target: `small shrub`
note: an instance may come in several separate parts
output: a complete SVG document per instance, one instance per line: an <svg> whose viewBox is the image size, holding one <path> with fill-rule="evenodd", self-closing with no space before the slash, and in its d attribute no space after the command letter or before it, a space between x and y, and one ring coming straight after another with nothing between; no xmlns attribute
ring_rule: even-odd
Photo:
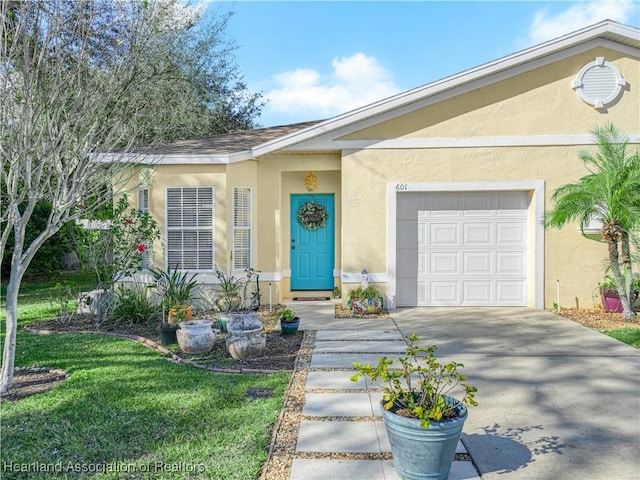
<svg viewBox="0 0 640 480"><path fill-rule="evenodd" d="M49 299L52 309L56 310L59 314L56 321L62 325L68 325L73 319L77 310L77 300L78 296L68 284L64 283L56 283L55 287L56 295Z"/></svg>
<svg viewBox="0 0 640 480"><path fill-rule="evenodd" d="M136 283L131 287L121 287L115 289L115 305L113 311L113 317L118 322L126 322L134 324L140 324L153 322L157 317L160 310L159 306L152 303L148 293L148 288L142 284Z"/></svg>

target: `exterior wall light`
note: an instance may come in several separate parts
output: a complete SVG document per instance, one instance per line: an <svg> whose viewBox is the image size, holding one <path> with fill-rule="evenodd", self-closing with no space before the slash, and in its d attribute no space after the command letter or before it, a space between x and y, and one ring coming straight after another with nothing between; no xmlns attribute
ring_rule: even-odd
<svg viewBox="0 0 640 480"><path fill-rule="evenodd" d="M304 185L307 191L309 192L313 192L316 190L318 182L317 178L313 173L312 171L308 171L308 173L305 178L304 181Z"/></svg>

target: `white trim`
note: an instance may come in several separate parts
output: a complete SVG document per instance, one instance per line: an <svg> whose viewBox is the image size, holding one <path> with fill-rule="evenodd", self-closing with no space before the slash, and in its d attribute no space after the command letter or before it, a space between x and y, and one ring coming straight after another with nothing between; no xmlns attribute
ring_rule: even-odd
<svg viewBox="0 0 640 480"><path fill-rule="evenodd" d="M250 160L255 160L251 150L247 150L240 152L236 152L228 154L215 154L211 153L195 154L153 154L129 153L111 154L107 153L101 154L96 154L96 159L103 163L119 162L120 163L134 163L144 165L181 165L185 164L196 165L205 165L209 164L216 165L225 165Z"/></svg>
<svg viewBox="0 0 640 480"><path fill-rule="evenodd" d="M358 283L358 284L362 282L362 274L359 272L342 272L340 277L342 283ZM368 277L369 283L388 283L388 277L387 273L368 273Z"/></svg>
<svg viewBox="0 0 640 480"><path fill-rule="evenodd" d="M282 273L280 272L260 272L259 282L280 282L282 279Z"/></svg>
<svg viewBox="0 0 640 480"><path fill-rule="evenodd" d="M325 140L316 139L305 143L303 147L296 148L299 151L308 150L312 151L326 148L346 150L407 149L471 148L494 147L562 146L593 145L595 141L592 134L565 134L563 135L527 135L505 136L455 137L447 138L405 138L383 139L347 140L337 140L328 145ZM627 134L629 143L634 144L640 143L640 133Z"/></svg>
<svg viewBox="0 0 640 480"><path fill-rule="evenodd" d="M428 182L410 183L401 183L395 182L387 184L387 202L388 206L387 229L387 304L389 309L395 309L397 288L396 277L396 220L397 194L405 192L453 192L476 191L532 191L535 208L532 213L534 217L530 225L534 224L534 245L529 247L534 249L534 263L528 271L536 277L533 284L534 292L534 308L544 309L544 228L543 224L544 216L545 184L544 180L532 180L530 181L479 182L454 182L432 183Z"/></svg>

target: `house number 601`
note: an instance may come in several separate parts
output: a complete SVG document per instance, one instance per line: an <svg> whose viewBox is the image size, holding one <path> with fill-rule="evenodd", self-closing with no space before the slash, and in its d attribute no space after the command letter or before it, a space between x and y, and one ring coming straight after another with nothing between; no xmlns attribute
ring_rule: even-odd
<svg viewBox="0 0 640 480"><path fill-rule="evenodd" d="M400 184L396 184L395 189L397 191L406 191L407 189L407 184L405 183L398 183Z"/></svg>

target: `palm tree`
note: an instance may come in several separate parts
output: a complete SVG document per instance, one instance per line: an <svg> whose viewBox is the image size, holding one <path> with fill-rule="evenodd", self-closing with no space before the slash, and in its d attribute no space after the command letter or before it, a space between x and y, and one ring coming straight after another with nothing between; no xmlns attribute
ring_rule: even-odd
<svg viewBox="0 0 640 480"><path fill-rule="evenodd" d="M631 251L630 245L634 231L640 224L640 151L630 152L629 139L620 133L612 123L603 127L597 127L592 131L597 147L596 153L581 151L578 156L590 173L575 183L565 185L557 189L552 196L554 208L545 215L545 227L554 227L559 228L572 221L578 221L582 232L592 220L599 220L602 225L601 236L608 246L609 270L615 281L623 308L623 317L627 320L633 319L633 281Z"/></svg>

